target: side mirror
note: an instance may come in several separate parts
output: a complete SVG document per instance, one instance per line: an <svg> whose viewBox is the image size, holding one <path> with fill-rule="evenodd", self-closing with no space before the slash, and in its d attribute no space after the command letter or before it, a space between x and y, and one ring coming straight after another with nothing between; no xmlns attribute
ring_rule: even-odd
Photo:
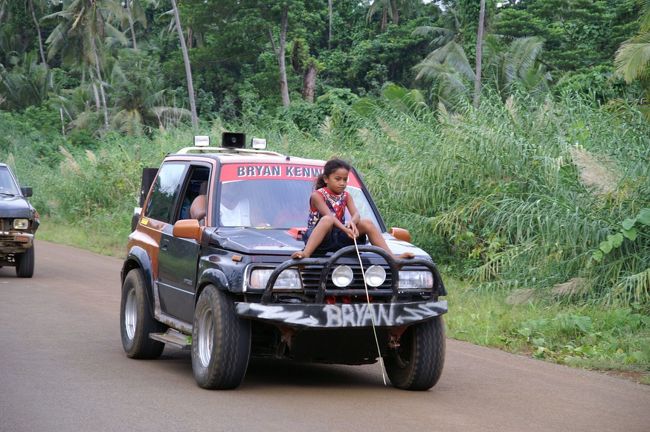
<svg viewBox="0 0 650 432"><path fill-rule="evenodd" d="M194 219L183 219L176 222L173 227L173 236L180 238L193 239L200 243L202 230L198 220Z"/></svg>
<svg viewBox="0 0 650 432"><path fill-rule="evenodd" d="M31 197L33 194L33 189L30 187L21 187L21 192L24 197Z"/></svg>
<svg viewBox="0 0 650 432"><path fill-rule="evenodd" d="M389 233L397 239L403 241L411 243L411 236L408 230L401 228L396 227L392 227L389 231Z"/></svg>

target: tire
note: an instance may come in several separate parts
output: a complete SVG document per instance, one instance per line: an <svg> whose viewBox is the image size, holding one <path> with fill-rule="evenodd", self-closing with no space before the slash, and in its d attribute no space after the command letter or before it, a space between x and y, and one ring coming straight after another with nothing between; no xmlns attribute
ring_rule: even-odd
<svg viewBox="0 0 650 432"><path fill-rule="evenodd" d="M34 271L35 258L35 254L34 245L25 252L16 255L16 273L17 277L22 278L32 278Z"/></svg>
<svg viewBox="0 0 650 432"><path fill-rule="evenodd" d="M127 275L123 283L120 313L120 322L121 338L124 350L128 357L136 359L156 359L163 353L164 343L150 339L148 334L164 332L167 327L156 321L148 304L145 289L144 277L139 269L132 269Z"/></svg>
<svg viewBox="0 0 650 432"><path fill-rule="evenodd" d="M244 379L250 357L251 343L251 329L250 322L236 315L233 301L223 292L212 285L208 285L200 295L195 310L193 326L191 355L193 373L197 383L200 387L208 389L232 389L238 387Z"/></svg>
<svg viewBox="0 0 650 432"><path fill-rule="evenodd" d="M440 377L444 366L445 348L445 339L444 322L441 315L430 320L409 327L400 338L400 347L394 350L389 351L389 355L385 359L385 365L388 376L394 387L407 390L428 390L436 384Z"/></svg>

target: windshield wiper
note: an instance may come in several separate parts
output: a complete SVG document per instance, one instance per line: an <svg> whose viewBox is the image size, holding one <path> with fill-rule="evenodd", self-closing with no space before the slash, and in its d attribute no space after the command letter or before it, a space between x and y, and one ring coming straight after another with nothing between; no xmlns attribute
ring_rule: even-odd
<svg viewBox="0 0 650 432"><path fill-rule="evenodd" d="M12 197L16 196L15 194L6 192L0 192L0 195L5 196Z"/></svg>

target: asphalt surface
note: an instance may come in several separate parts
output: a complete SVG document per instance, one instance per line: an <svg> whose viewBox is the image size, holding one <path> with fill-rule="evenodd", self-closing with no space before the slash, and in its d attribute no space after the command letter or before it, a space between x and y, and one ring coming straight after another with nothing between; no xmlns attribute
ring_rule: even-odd
<svg viewBox="0 0 650 432"><path fill-rule="evenodd" d="M650 431L650 387L593 372L572 369L461 342L448 340L445 369L438 385L428 392L407 392L383 386L379 366L333 366L274 361L253 361L241 388L231 391L207 391L195 386L188 352L167 348L159 360L143 361L127 359L122 349L119 332L119 274L121 260L39 241L36 250L36 271L33 279L17 279L13 268L0 268L0 431L282 431L524 431Z"/></svg>

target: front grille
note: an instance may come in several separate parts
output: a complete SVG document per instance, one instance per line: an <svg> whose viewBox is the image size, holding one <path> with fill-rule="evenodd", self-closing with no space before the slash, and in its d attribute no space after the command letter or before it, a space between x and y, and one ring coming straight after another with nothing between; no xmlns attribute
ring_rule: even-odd
<svg viewBox="0 0 650 432"><path fill-rule="evenodd" d="M13 219L6 218L2 218L1 220L0 218L0 231L5 232L6 232L10 231L13 227Z"/></svg>
<svg viewBox="0 0 650 432"><path fill-rule="evenodd" d="M306 266L300 270L300 271L305 291L318 290L320 278L322 270L322 266ZM331 276L336 266L332 268L327 276L326 285L326 289L331 290L342 290L359 289L364 290L364 283L361 270L359 265L348 265L353 271L353 280L351 284L344 288L337 287L333 284ZM374 287L368 286L369 292L376 291L374 292L381 291L392 292L391 286L392 284L392 275L389 267L387 266L382 266L386 272L386 279L382 285L378 287Z"/></svg>

